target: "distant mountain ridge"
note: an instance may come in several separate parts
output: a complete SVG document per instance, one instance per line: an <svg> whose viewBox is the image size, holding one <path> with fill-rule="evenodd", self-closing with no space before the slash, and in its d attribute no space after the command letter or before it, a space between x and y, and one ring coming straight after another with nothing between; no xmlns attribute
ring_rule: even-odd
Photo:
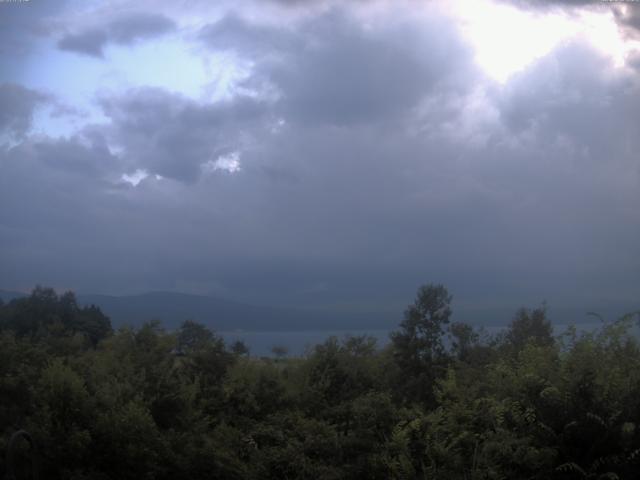
<svg viewBox="0 0 640 480"><path fill-rule="evenodd" d="M150 292L142 294L119 296L96 294L78 294L77 298L80 305L97 305L109 317L116 328L123 325L139 326L146 321L156 319L169 329L174 329L184 320L191 319L200 322L217 331L242 330L246 331L359 330L394 329L402 319L402 311L392 314L376 311L365 313L344 311L337 308L327 309L262 306L248 304L215 297L173 292ZM623 314L638 310L638 306L628 305L618 305L599 308L571 307L550 307L549 317L553 323L559 324L599 322L596 318L588 316L587 312L594 311L610 321ZM454 303L452 320L465 322L478 326L505 326L514 316L516 309L512 307L480 308L459 308ZM0 298L5 302L28 295L20 292L0 290Z"/></svg>
<svg viewBox="0 0 640 480"><path fill-rule="evenodd" d="M336 317L333 313L304 309L251 305L214 297L170 292L151 292L145 294L125 296L91 295L78 295L78 302L85 305L92 304L98 305L111 319L114 325L130 324L137 325L147 320L158 319L168 328L176 328L183 320L192 319L205 324L216 330L289 330L315 328L338 328L350 325L380 324L368 317L359 314Z"/></svg>
<svg viewBox="0 0 640 480"><path fill-rule="evenodd" d="M261 331L272 330L324 330L389 328L397 324L394 317L376 312L370 313L358 313L309 308L258 306L215 297L191 294L159 291L140 294L119 296L99 294L76 294L79 305L96 305L109 317L115 327L126 325L138 326L149 320L160 320L165 328L174 329L187 319L196 320L218 331L245 330ZM21 292L0 290L0 297L6 302L29 295Z"/></svg>
<svg viewBox="0 0 640 480"><path fill-rule="evenodd" d="M0 299L5 302L8 302L13 299L28 296L28 294L21 292L4 290L0 290Z"/></svg>

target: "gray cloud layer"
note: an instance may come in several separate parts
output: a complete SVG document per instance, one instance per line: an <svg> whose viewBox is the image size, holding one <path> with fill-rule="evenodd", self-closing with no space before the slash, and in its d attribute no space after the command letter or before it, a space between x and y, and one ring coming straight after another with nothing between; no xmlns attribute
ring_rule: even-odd
<svg viewBox="0 0 640 480"><path fill-rule="evenodd" d="M633 1L604 1L580 0L501 0L507 4L516 5L522 8L549 10L562 10L569 13L581 10L587 8L597 11L612 11L620 29L625 32L626 36L632 38L640 38L640 5Z"/></svg>
<svg viewBox="0 0 640 480"><path fill-rule="evenodd" d="M139 40L148 39L168 33L176 28L175 23L161 14L143 13L132 13L118 18L111 21L103 27L92 28L78 33L64 35L57 44L60 49L101 58L104 56L104 48L110 43L121 45L130 45Z"/></svg>
<svg viewBox="0 0 640 480"><path fill-rule="evenodd" d="M31 125L33 114L35 109L49 100L47 95L26 88L16 84L8 83L0 84L0 104L2 107L0 110L0 134L7 134L12 136L23 137Z"/></svg>
<svg viewBox="0 0 640 480"><path fill-rule="evenodd" d="M177 289L216 293L262 301L320 304L347 302L382 303L406 299L420 282L447 282L459 299L471 302L539 301L576 302L636 299L640 288L639 166L640 84L633 72L612 70L608 59L580 44L565 44L515 77L504 89L493 86L473 65L471 52L446 18L419 19L399 15L384 25L366 26L344 10L333 10L287 29L249 23L240 16L226 17L202 29L198 38L211 51L230 50L252 62L253 68L237 93L226 100L206 103L158 88L142 88L102 95L99 104L109 124L89 126L68 139L29 138L0 152L0 262L3 272L0 285L31 285L34 281L95 291ZM5 122L21 133L35 102L27 93ZM220 157L237 152L242 170L235 173L205 167ZM142 168L150 174L135 187L121 181L119 176Z"/></svg>

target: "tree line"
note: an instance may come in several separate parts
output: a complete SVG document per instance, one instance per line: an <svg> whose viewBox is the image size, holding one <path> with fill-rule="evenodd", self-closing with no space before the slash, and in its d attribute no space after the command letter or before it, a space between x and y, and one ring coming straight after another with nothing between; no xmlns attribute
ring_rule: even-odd
<svg viewBox="0 0 640 480"><path fill-rule="evenodd" d="M300 358L253 358L242 343L227 344L215 332L195 321L185 321L177 331L166 331L159 322L147 322L138 328L124 327L114 331L108 318L96 306L79 307L72 292L58 295L51 289L38 287L29 296L0 305L0 452L6 452L11 434L24 428L36 445L40 478L82 480L219 478L224 479L637 479L640 471L640 345L634 331L636 318L631 314L586 333L573 327L555 337L545 307L518 310L509 326L500 334L486 335L467 324L451 321L451 296L443 285L422 285L387 346L381 348L369 336L331 337ZM29 443L23 442L11 456L16 478L30 478ZM0 475L10 467L4 457L0 461Z"/></svg>

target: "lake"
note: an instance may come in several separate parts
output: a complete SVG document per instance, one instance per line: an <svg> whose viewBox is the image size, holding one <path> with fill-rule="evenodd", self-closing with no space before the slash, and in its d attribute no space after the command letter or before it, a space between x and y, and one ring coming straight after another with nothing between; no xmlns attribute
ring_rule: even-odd
<svg viewBox="0 0 640 480"><path fill-rule="evenodd" d="M349 335L353 336L368 335L376 338L379 347L384 347L389 341L389 335L392 329L350 330L339 330L295 331L226 331L218 332L228 344L237 340L241 340L249 347L251 356L273 356L271 349L275 346L281 346L287 348L289 356L299 356L304 354L307 349L323 342L331 336L336 336L340 339ZM601 323L582 323L575 325L579 331L591 331L601 326ZM506 327L500 326L484 326L484 332L491 335L498 333ZM554 326L554 333L558 335L564 332L569 324L559 324Z"/></svg>

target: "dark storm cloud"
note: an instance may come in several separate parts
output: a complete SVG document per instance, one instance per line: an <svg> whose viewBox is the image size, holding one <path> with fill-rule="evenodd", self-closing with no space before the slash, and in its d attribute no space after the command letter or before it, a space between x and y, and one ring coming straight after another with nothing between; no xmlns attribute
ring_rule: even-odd
<svg viewBox="0 0 640 480"><path fill-rule="evenodd" d="M640 128L635 120L640 109L640 92L633 76L615 75L610 59L583 45L573 43L561 47L532 66L525 75L516 76L502 94L499 104L508 126L516 130L532 128L547 141L560 135L579 141L583 145L589 147L596 156L603 157L615 147L620 138L636 139L640 134Z"/></svg>
<svg viewBox="0 0 640 480"><path fill-rule="evenodd" d="M416 106L433 87L439 84L444 88L452 86L446 84L453 72L460 76L460 69L468 69L470 53L450 26L442 26L443 19L434 17L426 23L404 18L393 21L381 28L369 29L341 11L334 10L305 22L294 30L281 30L260 26L253 26L235 16L229 17L203 29L201 37L213 50L235 49L257 63L253 81L271 84L281 95L278 105L282 115L294 121L327 123L341 125L370 121L396 115Z"/></svg>
<svg viewBox="0 0 640 480"><path fill-rule="evenodd" d="M627 37L636 39L640 38L640 5L635 5L631 2L626 9L616 8L613 10L619 25L620 25Z"/></svg>
<svg viewBox="0 0 640 480"><path fill-rule="evenodd" d="M385 0L269 0L270 2L287 7L305 7L321 5L322 6L350 5L361 5L383 3Z"/></svg>
<svg viewBox="0 0 640 480"><path fill-rule="evenodd" d="M640 52L636 52L633 54L629 55L629 58L627 58L627 64L628 64L633 68L640 71Z"/></svg>
<svg viewBox="0 0 640 480"><path fill-rule="evenodd" d="M588 7L600 9L607 9L613 7L607 3L617 3L613 2L588 0L498 0L504 3L524 8L530 8L543 10L566 9L570 11L581 8Z"/></svg>
<svg viewBox="0 0 640 480"><path fill-rule="evenodd" d="M49 18L64 9L68 2L67 0L61 0L57 2L36 1L26 2L0 2L0 57L12 57L17 59L26 54L30 51L34 38L47 31L47 22Z"/></svg>
<svg viewBox="0 0 640 480"><path fill-rule="evenodd" d="M83 276L91 284L96 286L98 278L91 270L115 273L108 263L115 262L125 248L119 243L120 229L127 227L127 215L126 200L121 199L122 189L114 182L118 159L112 155L98 136L90 137L77 135L67 139L30 139L17 146L0 150L0 163L2 170L0 177L0 244L1 282L15 281L16 285L31 286L30 276L42 277L40 281L53 285L62 285L79 282ZM132 244L128 247L134 253L140 249Z"/></svg>
<svg viewBox="0 0 640 480"><path fill-rule="evenodd" d="M338 129L326 124L285 126L278 134L252 128L256 141L242 151L243 170L239 174L207 176L194 183L162 187L162 182L146 181L132 191L145 206L122 215L131 219L118 227L127 244L140 244L143 228L158 235L152 242L153 252L138 249L136 259L150 271L167 268L169 277L207 286L214 279L232 289L274 300L281 291L306 300L363 298L375 291L379 298L396 298L423 280L442 280L467 297L490 277L496 292L521 295L531 289L531 301L550 298L565 282L577 290L602 288L596 273L606 271L616 290L633 281L633 254L639 235L628 206L640 202L629 178L629 155L621 151L605 159L597 151L582 153L590 138L598 133L598 119L593 115L590 126L582 125L584 112L575 100L560 103L570 91L602 98L606 92L611 102L590 107L600 118L615 117L631 93L620 90L605 75L586 82L583 69L603 59L586 51L573 64L562 61L565 55L575 55L578 51L558 52L556 61L541 62L521 77L515 86L492 100L502 110L507 133L500 134L498 126L476 127L493 131L490 142L469 144L469 131L456 138L432 125L429 135L418 136L380 121ZM123 131L153 132L159 127L155 120L188 119L190 127L178 133L188 139L188 129L221 126L230 113L219 114L159 91L133 94L119 100L127 106L111 113L116 123L123 122ZM626 130L613 130L608 145L624 144L633 138ZM568 111L555 122L543 111L558 105ZM546 87L530 90L558 67L562 72ZM463 112L458 111L448 121L461 125ZM110 270L125 262L116 255L110 262ZM186 236L164 231L167 223L177 232L189 232ZM187 242L191 253L179 252L181 243ZM312 294L314 284L324 288Z"/></svg>
<svg viewBox="0 0 640 480"><path fill-rule="evenodd" d="M632 76L612 68L606 58L577 44L566 45L522 71L502 88L489 83L472 65L472 56L446 18L424 20L392 15L384 24L364 25L344 11L333 10L284 29L229 16L201 31L201 40L212 50L230 50L253 65L240 89L223 101L200 102L166 90L148 87L101 95L99 104L110 123L95 125L66 140L26 138L20 145L0 150L0 261L4 285L30 286L36 282L106 292L165 289L197 290L275 303L407 302L418 284L431 281L445 282L460 301L504 302L573 301L607 298L636 298L639 290L640 198L637 158L640 97ZM236 173L203 170L202 164L236 151L242 168ZM121 174L144 169L150 174L135 187L121 181Z"/></svg>
<svg viewBox="0 0 640 480"><path fill-rule="evenodd" d="M597 1L591 0L500 0L504 3L527 9L546 10L562 10L569 13L585 9L592 9L597 11L608 10L612 11L619 26L626 36L636 38L640 35L640 5L633 1L607 1L601 0Z"/></svg>
<svg viewBox="0 0 640 480"><path fill-rule="evenodd" d="M203 27L198 34L198 38L211 48L217 50L231 50L243 55L249 55L253 57L265 55L277 55L283 50L294 48L297 38L291 32L260 25L252 25L236 14L228 14L215 23Z"/></svg>
<svg viewBox="0 0 640 480"><path fill-rule="evenodd" d="M170 32L176 28L175 22L160 14L139 13L121 17L116 19L109 24L107 28L110 37L115 43L124 44L124 45L132 43L137 40L161 35Z"/></svg>
<svg viewBox="0 0 640 480"><path fill-rule="evenodd" d="M205 104L157 89L143 88L100 101L105 114L112 120L109 134L115 143L124 147L132 168L143 168L153 173L187 182L194 182L201 174L204 163L262 140L282 120L287 123L342 125L382 122L388 124L410 113L438 82L443 82L457 69L466 72L462 59L466 53L460 43L453 41L451 32L441 28L428 35L420 33L416 24L408 23L382 34L366 34L357 24L333 13L306 24L297 32L254 27L235 17L226 18L203 30L201 38L213 49L226 49L233 45L257 62L253 74L243 83L245 88L259 88L254 96L238 94L227 100ZM416 41L428 46L432 55L422 59L415 46ZM263 94L259 87L265 83L278 92L275 98ZM458 60L446 64L445 59L456 56ZM414 35L399 31L410 27ZM273 52L273 56L264 57L262 52ZM262 50L254 49L259 44Z"/></svg>
<svg viewBox="0 0 640 480"><path fill-rule="evenodd" d="M58 43L58 47L62 50L71 51L97 57L103 57L103 48L106 44L108 39L107 32L100 30L90 30L77 34L65 35Z"/></svg>
<svg viewBox="0 0 640 480"><path fill-rule="evenodd" d="M284 93L283 108L294 120L308 122L319 121L338 125L370 121L395 116L413 107L440 81L444 80L458 62L463 61L466 52L446 29L424 28L432 34L422 35L409 24L391 28L381 36L368 34L356 25L344 18L330 16L323 22L307 28L308 42L303 48L291 53L292 58L288 61L277 64L266 74ZM422 47L429 50L428 57L423 54Z"/></svg>
<svg viewBox="0 0 640 480"><path fill-rule="evenodd" d="M187 182L194 182L199 176L205 163L241 147L244 133L250 135L255 131L259 131L267 113L266 104L250 97L240 96L228 101L211 104L201 104L187 98L158 89L145 88L131 91L118 97L102 99L101 104L105 113L112 121L109 133L116 143L125 147L126 157L134 168L143 168L162 176Z"/></svg>
<svg viewBox="0 0 640 480"><path fill-rule="evenodd" d="M46 95L41 93L16 84L5 83L0 85L0 134L8 134L19 137L23 136L31 126L34 111L37 107L47 103L51 99Z"/></svg>
<svg viewBox="0 0 640 480"><path fill-rule="evenodd" d="M161 14L141 13L134 13L116 18L103 27L98 27L72 34L66 35L59 40L58 45L60 49L102 58L104 54L104 48L110 43L122 45L131 45L137 41L156 37L170 32L176 28L175 23Z"/></svg>
<svg viewBox="0 0 640 480"><path fill-rule="evenodd" d="M543 8L548 8L558 6L575 6L592 5L594 4L593 0L505 0L512 4L533 6Z"/></svg>
<svg viewBox="0 0 640 480"><path fill-rule="evenodd" d="M11 207L0 209L0 224L2 241L11 243L10 251L21 252L17 261L24 261L23 255L34 255L32 262L53 261L40 258L54 242L67 249L65 255L68 260L80 241L84 242L92 235L90 228L99 226L99 220L94 209L97 198L104 197L110 188L112 173L118 161L98 138L91 139L86 137L75 136L69 139L50 139L28 140L14 147L1 149L0 156L3 174L0 179L0 203ZM81 226L88 237L82 239L73 237ZM11 265L11 253L2 257L1 262L5 265ZM30 244L34 251L25 251Z"/></svg>

